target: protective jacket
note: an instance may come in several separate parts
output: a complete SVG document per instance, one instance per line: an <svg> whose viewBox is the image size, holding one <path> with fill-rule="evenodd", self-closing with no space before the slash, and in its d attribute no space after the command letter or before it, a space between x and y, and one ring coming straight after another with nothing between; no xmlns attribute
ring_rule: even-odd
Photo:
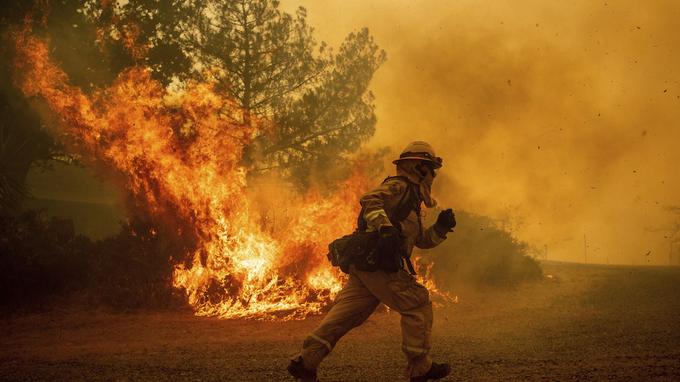
<svg viewBox="0 0 680 382"><path fill-rule="evenodd" d="M446 236L438 233L433 226L424 229L422 225L421 208L422 197L419 190L419 185L402 176L388 178L377 188L363 195L360 201L362 208L363 217L367 225L367 231L379 230L381 226L396 225L404 238L403 249L406 256L410 257L414 246L423 249L432 248L443 242ZM407 210L402 212L403 204L407 204ZM401 214L406 214L405 218L398 217Z"/></svg>

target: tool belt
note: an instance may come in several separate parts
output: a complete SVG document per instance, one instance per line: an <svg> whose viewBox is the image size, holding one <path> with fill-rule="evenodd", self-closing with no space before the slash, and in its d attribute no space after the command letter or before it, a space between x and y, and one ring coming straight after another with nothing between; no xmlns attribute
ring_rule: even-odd
<svg viewBox="0 0 680 382"><path fill-rule="evenodd" d="M343 273L349 273L349 266L354 263L357 267L357 269L369 271L377 271L377 254L379 235L378 231L368 232L358 230L350 234L335 240L329 244L329 252L327 256L333 266L339 266Z"/></svg>
<svg viewBox="0 0 680 382"><path fill-rule="evenodd" d="M364 218L362 208L358 218L357 230L351 234L335 240L329 244L329 251L327 256L333 266L338 266L345 273L349 273L349 266L353 263L358 270L372 272L380 270L390 273L396 272L403 267L404 262L410 274L416 274L409 256L403 248L403 239L397 251L387 251L380 247L380 235L378 231L367 231L368 225ZM419 191L405 177L396 177L406 181L409 186L397 205L393 214L389 217L394 227L399 227L401 222L413 211L417 213L419 225L422 233L422 224L420 220L420 202ZM388 177L382 183L393 178Z"/></svg>

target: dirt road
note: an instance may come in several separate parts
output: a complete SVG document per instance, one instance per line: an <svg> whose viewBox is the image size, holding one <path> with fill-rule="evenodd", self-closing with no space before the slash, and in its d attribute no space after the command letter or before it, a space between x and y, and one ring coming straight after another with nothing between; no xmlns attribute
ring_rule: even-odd
<svg viewBox="0 0 680 382"><path fill-rule="evenodd" d="M518 381L531 380L554 381L612 380L619 381L680 381L680 269L544 264L545 273L555 277L508 291L460 292L460 303L435 309L434 343L433 354L435 359L451 361L455 369L450 381ZM177 312L123 314L68 312L53 312L46 314L2 319L0 337L0 379L7 381L59 380L78 381L289 381L284 369L290 356L296 352L304 335L320 321L319 316L298 322L273 322L231 321L195 317ZM365 324L344 338L320 370L322 381L403 381L398 314L378 312Z"/></svg>

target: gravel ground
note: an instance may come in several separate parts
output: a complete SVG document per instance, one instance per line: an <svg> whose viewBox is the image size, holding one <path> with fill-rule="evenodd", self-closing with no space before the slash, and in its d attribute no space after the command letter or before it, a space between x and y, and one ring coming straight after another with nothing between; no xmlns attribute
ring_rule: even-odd
<svg viewBox="0 0 680 382"><path fill-rule="evenodd" d="M459 291L460 303L436 308L433 335L433 355L436 360L448 360L455 369L447 380L484 381L680 381L680 269L576 265L544 263L545 273L554 277L509 290ZM7 381L290 381L284 369L289 358L296 352L305 334L318 324L320 317L294 322L260 322L199 318L180 312L117 314L94 312L54 312L1 319L0 358L0 379ZM380 311L341 341L320 371L321 381L404 381L398 314Z"/></svg>

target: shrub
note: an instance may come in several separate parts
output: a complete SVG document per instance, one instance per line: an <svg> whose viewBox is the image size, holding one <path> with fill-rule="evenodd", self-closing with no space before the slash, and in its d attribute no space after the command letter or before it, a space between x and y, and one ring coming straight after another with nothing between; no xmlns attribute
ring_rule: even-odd
<svg viewBox="0 0 680 382"><path fill-rule="evenodd" d="M505 286L540 278L542 274L540 264L533 258L528 255L528 247L526 243L519 242L508 232L500 228L489 218L460 211L456 213L457 225L454 232L449 234L448 239L434 250L432 254L422 257L424 262L434 262L432 273L436 280L444 287L454 289L463 285L482 286Z"/></svg>
<svg viewBox="0 0 680 382"><path fill-rule="evenodd" d="M111 306L120 309L169 306L178 304L183 300L171 286L172 266L170 262L173 252L169 249L177 247L153 234L141 223L125 225L118 235L101 241L93 241L84 236L75 234L73 222L67 219L49 218L41 211L26 211L16 216L0 215L0 305L7 307L38 307L48 303L55 298L65 298L78 295L86 304Z"/></svg>

